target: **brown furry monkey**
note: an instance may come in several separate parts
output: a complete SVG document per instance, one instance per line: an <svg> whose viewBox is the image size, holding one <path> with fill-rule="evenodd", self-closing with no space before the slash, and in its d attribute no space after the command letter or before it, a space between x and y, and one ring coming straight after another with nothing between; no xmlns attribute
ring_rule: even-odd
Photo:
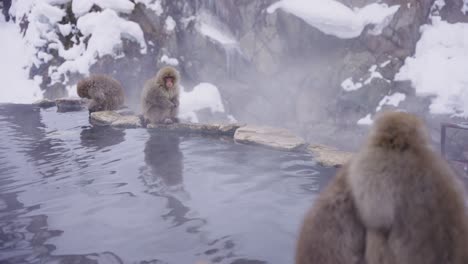
<svg viewBox="0 0 468 264"><path fill-rule="evenodd" d="M179 83L180 77L178 72L174 67L167 66L159 70L156 76L145 83L142 94L142 104L143 116L145 121L153 124L160 123L164 123L169 124L178 121L177 117L179 108Z"/></svg>
<svg viewBox="0 0 468 264"><path fill-rule="evenodd" d="M77 93L79 97L91 99L91 100L88 106L89 112L103 111L110 110L116 110L122 107L124 103L124 95L123 88L120 83L116 80L108 76L104 75L93 75L78 82L77 87Z"/></svg>
<svg viewBox="0 0 468 264"><path fill-rule="evenodd" d="M379 263L420 264L449 264L468 263L468 231L463 188L448 165L440 156L430 149L429 142L422 121L414 115L402 112L388 112L381 115L376 121L367 144L354 158L349 168L348 181L359 216L368 233L366 255L368 264Z"/></svg>
<svg viewBox="0 0 468 264"><path fill-rule="evenodd" d="M307 213L301 229L296 249L295 262L297 264L360 264L364 262L365 238L365 230L358 217L347 181L348 168L345 166L340 169L335 177L329 184L320 194L309 212Z"/></svg>

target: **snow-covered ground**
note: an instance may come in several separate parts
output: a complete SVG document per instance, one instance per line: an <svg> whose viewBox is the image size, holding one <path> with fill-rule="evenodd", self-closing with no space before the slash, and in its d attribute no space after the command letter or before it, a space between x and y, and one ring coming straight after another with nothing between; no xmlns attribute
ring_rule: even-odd
<svg viewBox="0 0 468 264"><path fill-rule="evenodd" d="M43 97L37 81L28 79L28 70L24 68L29 65L29 57L27 52L25 52L28 48L22 38L18 27L14 24L5 22L2 15L0 15L0 39L3 39L0 42L0 79L2 82L0 85L0 102L21 103L31 103Z"/></svg>
<svg viewBox="0 0 468 264"><path fill-rule="evenodd" d="M196 115L196 111L204 109L210 109L212 113L218 112L224 114L225 110L218 88L212 84L208 83L200 83L190 92L186 92L182 89L180 97L180 118L189 120L192 122L198 122L198 119Z"/></svg>
<svg viewBox="0 0 468 264"><path fill-rule="evenodd" d="M432 103L430 106L431 113L438 114L451 114L466 117L468 116L468 24L464 23L451 24L445 21L441 21L439 17L434 17L431 25L422 26L422 36L417 44L415 56L407 58L404 65L400 70L395 79L398 80L410 80L418 95L425 96L432 96Z"/></svg>
<svg viewBox="0 0 468 264"><path fill-rule="evenodd" d="M59 82L69 72L76 72L86 76L90 74L89 69L102 55L120 56L122 38L126 38L137 42L140 46L142 54L146 53L147 44L142 31L139 25L120 16L121 13L128 14L134 9L135 4L127 0L81 0L72 2L72 10L77 18L76 26L68 24L63 25L58 23L66 14L58 5L68 2L70 0L17 0L9 11L17 17L28 15L30 22L23 39L19 32L19 26L12 23L3 22L3 16L0 16L0 38L9 40L0 42L0 77L3 81L0 91L0 102L30 103L43 97L39 85L42 79L28 80L28 69L33 65L38 66L51 60L52 56L43 50L45 46L50 50L56 50L65 61L60 65L49 69L53 81ZM195 111L203 109L209 109L213 112L224 112L224 108L218 88L212 84L206 83L201 83L190 92L182 91L180 116L195 122L199 121ZM201 34L212 40L225 44L236 43L229 34L223 33L215 24L203 21L200 28ZM162 15L161 1L140 0L136 1L145 4L158 15ZM65 36L75 33L74 44L71 48L66 49L59 39L59 35ZM164 54L159 61L169 65L178 66L179 61ZM171 31L175 30L177 25L173 18L169 16L166 20L166 30ZM76 96L76 90L75 85L68 85L69 96ZM95 4L104 9L100 12L87 12ZM84 39L88 40L86 45Z"/></svg>

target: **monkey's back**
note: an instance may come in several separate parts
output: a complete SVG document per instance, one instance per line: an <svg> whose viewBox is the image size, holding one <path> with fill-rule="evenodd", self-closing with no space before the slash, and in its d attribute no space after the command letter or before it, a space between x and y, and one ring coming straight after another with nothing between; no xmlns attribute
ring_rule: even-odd
<svg viewBox="0 0 468 264"><path fill-rule="evenodd" d="M78 83L77 88L79 95L83 97L86 97L92 100L90 107L96 110L102 111L103 110L115 110L124 105L124 93L122 85L116 80L111 77L106 75L99 75L93 75L83 80Z"/></svg>
<svg viewBox="0 0 468 264"><path fill-rule="evenodd" d="M365 226L374 229L389 230L388 244L394 255L397 263L433 264L446 263L454 264L459 263L468 263L468 232L466 208L464 200L465 196L459 180L445 160L426 146L420 146L401 151L379 148L369 149L357 156L352 170L353 180L352 186L358 210Z"/></svg>
<svg viewBox="0 0 468 264"><path fill-rule="evenodd" d="M314 204L305 217L300 233L296 250L295 264L314 264L319 263L326 264L363 263L365 244L365 230L358 218L345 175L348 169L343 167L329 184L319 195Z"/></svg>
<svg viewBox="0 0 468 264"><path fill-rule="evenodd" d="M108 107L114 109L124 104L124 91L122 85L116 80L108 76L104 75L95 75L94 82L95 80L95 85L96 89L102 91L106 100ZM100 91L95 91L98 92Z"/></svg>

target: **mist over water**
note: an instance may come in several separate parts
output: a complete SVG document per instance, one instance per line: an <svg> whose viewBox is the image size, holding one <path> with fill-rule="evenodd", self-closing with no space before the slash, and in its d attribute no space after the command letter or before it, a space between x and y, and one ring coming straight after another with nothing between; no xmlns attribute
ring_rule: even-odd
<svg viewBox="0 0 468 264"><path fill-rule="evenodd" d="M9 263L72 261L80 263L92 263L95 259L99 263L139 263L143 261L158 260L162 263L194 263L200 259L221 263L288 263L292 261L294 242L302 216L319 190L328 181L334 170L317 167L311 156L307 154L281 152L237 144L227 139L155 133L145 129L123 130L89 127L87 112L57 113L54 109L44 110L24 105L0 105L0 112L0 182L0 228L4 243L0 247L0 260Z"/></svg>

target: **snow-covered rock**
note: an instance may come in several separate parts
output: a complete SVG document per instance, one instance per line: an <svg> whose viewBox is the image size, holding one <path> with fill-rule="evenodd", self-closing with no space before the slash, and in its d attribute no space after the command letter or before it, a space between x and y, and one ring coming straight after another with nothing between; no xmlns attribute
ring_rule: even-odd
<svg viewBox="0 0 468 264"><path fill-rule="evenodd" d="M312 26L327 34L346 39L358 37L367 25L373 25L374 29L370 32L377 35L380 34L383 28L387 25L399 8L398 4L390 7L384 4L373 3L359 9L351 9L345 5L335 0L281 0L268 7L267 12L272 13L279 9L281 9L302 19Z"/></svg>
<svg viewBox="0 0 468 264"><path fill-rule="evenodd" d="M431 113L438 114L448 114L468 117L468 74L465 72L468 67L468 24L462 23L451 24L440 20L440 18L434 18L432 24L422 27L422 36L416 47L415 55L406 59L405 64L397 75L395 80L410 80L418 95L432 97L430 108Z"/></svg>

